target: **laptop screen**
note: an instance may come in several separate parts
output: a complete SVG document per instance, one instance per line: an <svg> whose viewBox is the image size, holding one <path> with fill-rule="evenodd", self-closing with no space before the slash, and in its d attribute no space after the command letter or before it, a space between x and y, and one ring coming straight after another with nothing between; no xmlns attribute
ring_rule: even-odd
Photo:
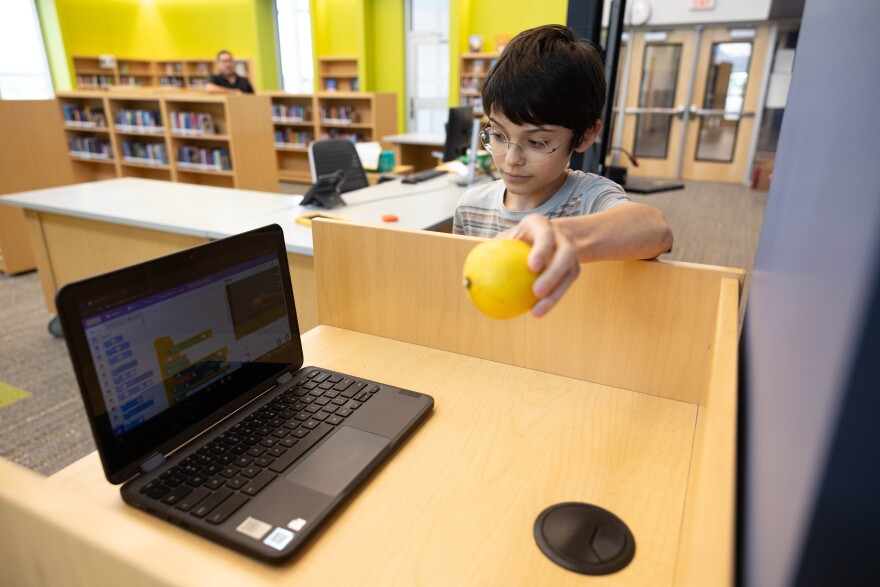
<svg viewBox="0 0 880 587"><path fill-rule="evenodd" d="M118 437L175 405L231 379L242 366L262 360L292 337L282 295L280 267L275 256L270 254L173 287L106 307L84 307L83 325L93 362L96 366L101 394L114 436Z"/></svg>
<svg viewBox="0 0 880 587"><path fill-rule="evenodd" d="M156 452L168 452L263 392L282 373L300 368L302 355L281 229L249 232L66 286L58 295L58 306L73 362L108 476Z"/></svg>

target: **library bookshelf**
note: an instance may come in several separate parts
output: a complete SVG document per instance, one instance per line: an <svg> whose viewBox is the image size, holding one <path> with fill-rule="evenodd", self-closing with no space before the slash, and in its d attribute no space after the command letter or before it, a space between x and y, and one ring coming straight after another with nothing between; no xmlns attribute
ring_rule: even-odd
<svg viewBox="0 0 880 587"><path fill-rule="evenodd" d="M347 139L356 142L380 142L384 148L391 148L382 142L382 137L397 134L397 102L395 93L343 92L336 91L313 94L292 94L281 92L271 92L260 94L270 97L277 166L280 179L286 181L312 183L308 155L308 144L315 139Z"/></svg>
<svg viewBox="0 0 880 587"><path fill-rule="evenodd" d="M360 88L358 69L358 61L356 57L318 57L318 87L320 92L358 92Z"/></svg>
<svg viewBox="0 0 880 587"><path fill-rule="evenodd" d="M499 53L466 53L461 55L460 74L460 105L465 106L470 105L474 106L475 113L482 114L482 102L480 90L484 79L499 57Z"/></svg>
<svg viewBox="0 0 880 587"><path fill-rule="evenodd" d="M173 92L122 92L79 91L60 93L56 99L62 116L75 182L94 181L116 177L134 177L273 192L278 192L278 173L272 157L272 125L265 113L270 109L270 98L266 96L211 96L201 93Z"/></svg>
<svg viewBox="0 0 880 587"><path fill-rule="evenodd" d="M214 59L155 60L119 58L104 64L98 56L72 56L77 88L81 90L105 90L118 86L129 88L152 88L159 87L167 89L203 89L209 76L213 73L215 65ZM254 70L251 58L236 58L236 70L239 75L250 78Z"/></svg>

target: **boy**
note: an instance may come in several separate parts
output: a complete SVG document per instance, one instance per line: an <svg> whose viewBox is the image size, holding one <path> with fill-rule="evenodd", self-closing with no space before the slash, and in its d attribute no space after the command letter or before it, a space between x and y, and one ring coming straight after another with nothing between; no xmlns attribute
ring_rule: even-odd
<svg viewBox="0 0 880 587"><path fill-rule="evenodd" d="M622 188L604 177L567 168L571 152L585 152L599 136L606 89L602 57L594 47L577 39L570 29L559 25L546 25L522 32L509 43L483 83L482 97L489 124L479 135L486 150L490 152L502 180L472 188L463 195L455 211L453 233L475 236L520 239L533 245L528 263L533 272L542 272L533 287L538 300L531 313L539 318L552 308L578 275L581 263L605 260L650 259L672 248L672 234L662 213L653 207L629 201Z"/></svg>

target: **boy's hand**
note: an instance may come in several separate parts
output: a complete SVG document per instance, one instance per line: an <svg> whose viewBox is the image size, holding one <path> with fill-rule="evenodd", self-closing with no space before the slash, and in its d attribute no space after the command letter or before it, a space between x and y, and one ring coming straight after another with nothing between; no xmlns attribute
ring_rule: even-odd
<svg viewBox="0 0 880 587"><path fill-rule="evenodd" d="M529 269L540 274L533 286L533 292L539 299L530 312L536 317L542 317L555 305L579 274L580 266L575 248L567 236L546 217L537 213L525 217L518 225L499 234L497 238L519 239L528 243L533 247L528 259Z"/></svg>

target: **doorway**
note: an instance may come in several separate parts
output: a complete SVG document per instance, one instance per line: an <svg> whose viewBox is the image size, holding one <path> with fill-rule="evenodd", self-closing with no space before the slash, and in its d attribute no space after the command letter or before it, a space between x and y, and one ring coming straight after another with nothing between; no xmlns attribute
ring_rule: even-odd
<svg viewBox="0 0 880 587"><path fill-rule="evenodd" d="M716 27L681 28L659 31L631 30L626 54L628 79L620 85L625 88L620 98L626 104L617 121L623 125L614 145L632 153L638 161L638 166L629 166L628 175L639 177L741 183L745 181L753 144L752 137L767 62L769 25L742 28Z"/></svg>

